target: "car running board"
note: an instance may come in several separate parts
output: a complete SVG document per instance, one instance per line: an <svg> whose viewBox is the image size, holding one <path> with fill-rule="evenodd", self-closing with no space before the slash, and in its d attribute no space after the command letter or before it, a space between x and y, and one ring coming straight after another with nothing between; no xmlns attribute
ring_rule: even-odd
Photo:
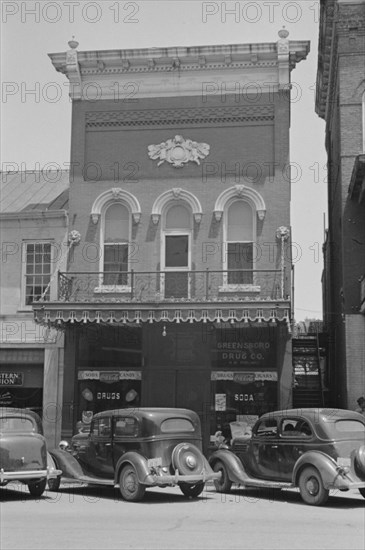
<svg viewBox="0 0 365 550"><path fill-rule="evenodd" d="M239 483L245 487L261 487L283 489L287 488L287 489L291 488L295 488L293 484L289 482L278 482L266 480L248 478L243 481Z"/></svg>
<svg viewBox="0 0 365 550"><path fill-rule="evenodd" d="M92 476L80 476L77 478L70 478L62 476L62 480L61 478L62 483L83 484L97 485L112 486L116 486L114 480L112 479L99 478Z"/></svg>

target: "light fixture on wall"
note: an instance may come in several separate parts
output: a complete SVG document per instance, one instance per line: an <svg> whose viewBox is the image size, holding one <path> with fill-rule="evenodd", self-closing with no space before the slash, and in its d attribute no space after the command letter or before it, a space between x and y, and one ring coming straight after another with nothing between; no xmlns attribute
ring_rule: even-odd
<svg viewBox="0 0 365 550"><path fill-rule="evenodd" d="M166 327L167 326L163 325L162 334L162 335L164 338L167 334Z"/></svg>

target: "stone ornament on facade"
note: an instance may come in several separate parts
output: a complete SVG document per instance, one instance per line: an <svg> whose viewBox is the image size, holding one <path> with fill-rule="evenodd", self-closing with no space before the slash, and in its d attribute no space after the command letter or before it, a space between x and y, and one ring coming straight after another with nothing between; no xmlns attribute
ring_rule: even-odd
<svg viewBox="0 0 365 550"><path fill-rule="evenodd" d="M283 226L281 226L277 229L276 234L277 239L281 240L285 240L284 241L288 239L290 232L290 231L287 227Z"/></svg>
<svg viewBox="0 0 365 550"><path fill-rule="evenodd" d="M68 243L70 247L71 247L78 244L81 240L81 233L76 230L71 230L68 236Z"/></svg>
<svg viewBox="0 0 365 550"><path fill-rule="evenodd" d="M176 168L182 167L189 162L194 162L200 166L200 159L203 159L210 154L210 145L203 143L199 143L190 139L185 140L181 135L176 135L173 139L169 139L165 142L155 145L153 144L148 146L148 155L153 160L159 159L157 166L162 165L165 161L171 164Z"/></svg>
<svg viewBox="0 0 365 550"><path fill-rule="evenodd" d="M289 32L283 27L278 33L280 39L278 42L278 53L281 54L289 54L289 42L287 39L289 35Z"/></svg>

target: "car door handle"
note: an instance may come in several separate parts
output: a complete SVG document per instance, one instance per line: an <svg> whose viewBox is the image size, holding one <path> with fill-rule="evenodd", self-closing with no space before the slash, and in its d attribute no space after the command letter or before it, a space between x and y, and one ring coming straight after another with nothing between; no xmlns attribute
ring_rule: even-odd
<svg viewBox="0 0 365 550"><path fill-rule="evenodd" d="M273 449L277 449L278 447L278 445L273 445L271 446Z"/></svg>
<svg viewBox="0 0 365 550"><path fill-rule="evenodd" d="M106 448L107 446L111 446L111 443L105 443Z"/></svg>

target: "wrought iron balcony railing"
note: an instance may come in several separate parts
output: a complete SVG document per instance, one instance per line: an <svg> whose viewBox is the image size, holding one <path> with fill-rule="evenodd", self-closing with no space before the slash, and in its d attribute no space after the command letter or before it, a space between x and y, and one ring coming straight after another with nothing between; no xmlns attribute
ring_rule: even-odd
<svg viewBox="0 0 365 550"><path fill-rule="evenodd" d="M119 301L148 303L146 302L207 301L229 301L237 299L258 300L288 300L290 284L281 270L243 270L217 271L206 270L202 271L126 272L58 272L58 301L67 302L98 302Z"/></svg>

